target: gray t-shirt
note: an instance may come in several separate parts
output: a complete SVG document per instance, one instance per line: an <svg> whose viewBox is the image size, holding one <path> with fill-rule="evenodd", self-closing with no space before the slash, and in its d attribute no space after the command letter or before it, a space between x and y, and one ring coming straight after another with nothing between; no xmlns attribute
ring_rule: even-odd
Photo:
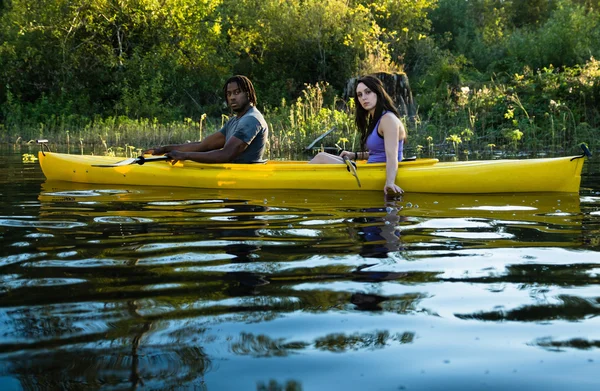
<svg viewBox="0 0 600 391"><path fill-rule="evenodd" d="M266 142L268 138L268 126L263 116L257 108L252 107L239 119L236 115L226 123L220 131L226 138L226 142L234 136L249 145L245 151L232 161L234 163L261 163Z"/></svg>

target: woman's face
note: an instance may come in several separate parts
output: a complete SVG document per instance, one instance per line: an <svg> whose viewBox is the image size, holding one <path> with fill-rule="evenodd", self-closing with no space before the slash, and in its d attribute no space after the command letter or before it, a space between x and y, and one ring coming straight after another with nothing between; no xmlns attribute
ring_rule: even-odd
<svg viewBox="0 0 600 391"><path fill-rule="evenodd" d="M370 89L363 83L359 83L356 90L356 95L359 102L363 108L372 114L375 110L377 102L377 94Z"/></svg>

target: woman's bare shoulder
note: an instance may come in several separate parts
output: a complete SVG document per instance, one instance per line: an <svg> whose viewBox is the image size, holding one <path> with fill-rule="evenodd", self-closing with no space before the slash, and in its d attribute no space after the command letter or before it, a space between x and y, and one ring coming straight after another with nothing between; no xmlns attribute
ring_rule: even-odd
<svg viewBox="0 0 600 391"><path fill-rule="evenodd" d="M385 126L386 125L390 125L398 127L401 123L400 119L393 113L391 112L386 112L381 118L381 124Z"/></svg>

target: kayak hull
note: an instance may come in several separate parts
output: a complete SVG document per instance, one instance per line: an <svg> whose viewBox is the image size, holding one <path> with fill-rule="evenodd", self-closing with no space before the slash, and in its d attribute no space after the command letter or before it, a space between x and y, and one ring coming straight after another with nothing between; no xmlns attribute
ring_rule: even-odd
<svg viewBox="0 0 600 391"><path fill-rule="evenodd" d="M39 151L39 161L43 172L48 180L81 183L182 187L220 189L346 190L383 190L385 179L385 163L369 164L357 162L357 175L360 181L360 188L357 180L347 169L345 165L335 164L310 164L298 161L271 161L265 164L204 164L186 161L173 164L166 161L149 162L143 165L133 164L114 167L97 167L97 165L110 165L123 160L123 158L85 155L73 155ZM414 193L452 193L456 194L483 193L558 192L574 193L579 191L584 160L581 156L519 160L499 160L456 162L440 162L436 159L420 159L400 162L396 182L404 191Z"/></svg>

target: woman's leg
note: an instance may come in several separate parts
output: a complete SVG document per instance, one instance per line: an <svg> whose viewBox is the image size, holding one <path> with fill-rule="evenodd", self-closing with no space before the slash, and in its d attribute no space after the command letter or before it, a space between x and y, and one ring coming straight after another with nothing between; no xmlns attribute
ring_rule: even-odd
<svg viewBox="0 0 600 391"><path fill-rule="evenodd" d="M331 154L324 152L320 152L308 163L315 164L342 164L344 163L343 159L339 156Z"/></svg>

